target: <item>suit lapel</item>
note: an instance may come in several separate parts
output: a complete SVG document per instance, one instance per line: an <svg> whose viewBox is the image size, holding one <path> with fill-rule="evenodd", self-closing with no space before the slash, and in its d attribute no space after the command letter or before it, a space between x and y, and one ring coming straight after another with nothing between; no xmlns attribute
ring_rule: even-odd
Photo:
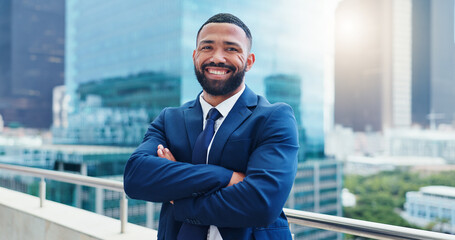
<svg viewBox="0 0 455 240"><path fill-rule="evenodd" d="M189 109L184 110L184 118L188 139L188 140L190 144L190 149L193 149L194 147L195 142L198 136L202 130L203 125L202 123L203 119L202 114L202 110L199 101L199 96L198 96L193 105L188 108Z"/></svg>
<svg viewBox="0 0 455 240"><path fill-rule="evenodd" d="M233 107L224 121L218 130L213 140L209 155L209 164L218 165L220 164L221 155L224 147L228 139L233 132L253 113L248 107L253 107L257 105L257 95L252 92L247 86L244 92Z"/></svg>

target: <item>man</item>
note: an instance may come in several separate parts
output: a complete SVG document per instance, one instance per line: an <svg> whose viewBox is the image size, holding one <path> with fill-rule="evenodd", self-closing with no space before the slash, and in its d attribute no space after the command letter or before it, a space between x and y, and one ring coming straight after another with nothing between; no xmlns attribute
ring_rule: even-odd
<svg viewBox="0 0 455 240"><path fill-rule="evenodd" d="M217 14L206 21L199 30L197 37L197 46L193 53L193 59L196 76L203 89L202 93L194 100L176 108L166 108L151 124L142 143L131 156L125 168L124 181L125 191L129 197L154 202L163 202L158 231L158 239L225 239L291 239L288 223L282 209L291 189L296 172L298 144L296 122L291 108L285 104L271 104L264 98L253 93L244 83L244 74L254 65L255 57L251 52L252 40L250 31L241 20L230 14Z"/></svg>

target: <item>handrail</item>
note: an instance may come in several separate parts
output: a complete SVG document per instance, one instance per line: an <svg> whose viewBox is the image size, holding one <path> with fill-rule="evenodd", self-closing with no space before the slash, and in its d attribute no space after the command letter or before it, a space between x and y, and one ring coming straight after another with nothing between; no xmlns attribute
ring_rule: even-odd
<svg viewBox="0 0 455 240"><path fill-rule="evenodd" d="M37 177L41 177L54 180L76 184L94 187L101 187L110 190L121 192L123 192L123 182L99 178L64 172L43 169L30 167L26 167L17 165L5 164L0 163L0 169L4 169L19 172Z"/></svg>
<svg viewBox="0 0 455 240"><path fill-rule="evenodd" d="M300 225L310 227L345 233L371 238L389 240L407 239L414 240L455 240L455 235L446 234L409 228L354 219L316 213L290 209L283 209L289 222ZM123 196L121 200L121 214L120 218L121 222L121 233L125 233L125 228L127 221L127 204L126 195L123 189L123 183L117 181L98 178L63 172L27 167L0 163L0 169L5 169L37 177L41 177L40 192L41 205L43 205L45 190L41 185L45 185L44 178L88 186L102 188L122 192Z"/></svg>
<svg viewBox="0 0 455 240"><path fill-rule="evenodd" d="M289 222L300 225L339 232L365 237L377 239L392 240L404 239L408 240L455 240L455 235L441 233L416 229L392 225L366 221L343 217L322 214L297 210L291 209L283 209Z"/></svg>
<svg viewBox="0 0 455 240"><path fill-rule="evenodd" d="M41 179L39 186L40 207L44 206L46 192L45 187L46 189L45 179L50 179L70 183L93 187L101 188L119 192L123 193L122 194L122 198L120 200L120 216L121 228L120 232L124 233L126 229L126 224L128 220L128 211L127 200L126 195L123 188L123 183L118 181L111 180L99 178L64 172L21 166L9 164L4 164L0 163L0 169L9 170L36 177L40 177Z"/></svg>

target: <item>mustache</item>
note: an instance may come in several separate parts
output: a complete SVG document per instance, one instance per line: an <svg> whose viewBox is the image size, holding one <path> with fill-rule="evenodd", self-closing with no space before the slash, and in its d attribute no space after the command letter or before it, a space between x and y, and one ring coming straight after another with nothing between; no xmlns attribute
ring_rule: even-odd
<svg viewBox="0 0 455 240"><path fill-rule="evenodd" d="M236 71L236 68L233 66L222 63L219 63L217 64L213 62L209 62L211 63L203 64L201 67L201 68L204 72L205 68L210 67L219 67L226 68L234 72Z"/></svg>

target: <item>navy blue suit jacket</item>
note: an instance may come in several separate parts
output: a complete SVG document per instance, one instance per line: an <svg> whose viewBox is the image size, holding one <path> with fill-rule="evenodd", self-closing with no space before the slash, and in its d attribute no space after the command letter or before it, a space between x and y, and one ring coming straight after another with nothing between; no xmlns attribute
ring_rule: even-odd
<svg viewBox="0 0 455 240"><path fill-rule="evenodd" d="M291 189L296 172L297 163L298 140L296 123L291 106L281 103L272 105L264 98L254 93L247 87L218 130L211 147L208 165L191 165L192 150L198 135L202 130L203 123L202 111L198 98L179 107L164 109L161 113L151 124L143 141L128 160L124 175L124 187L128 197L155 202L163 202L158 231L158 239L174 240L183 222L196 224L217 226L224 240L255 239L291 239L288 223L282 209ZM169 148L178 162L174 162L158 157L156 151L159 144ZM246 173L246 177L240 183L227 187L233 171ZM174 204L169 203L173 200Z"/></svg>

